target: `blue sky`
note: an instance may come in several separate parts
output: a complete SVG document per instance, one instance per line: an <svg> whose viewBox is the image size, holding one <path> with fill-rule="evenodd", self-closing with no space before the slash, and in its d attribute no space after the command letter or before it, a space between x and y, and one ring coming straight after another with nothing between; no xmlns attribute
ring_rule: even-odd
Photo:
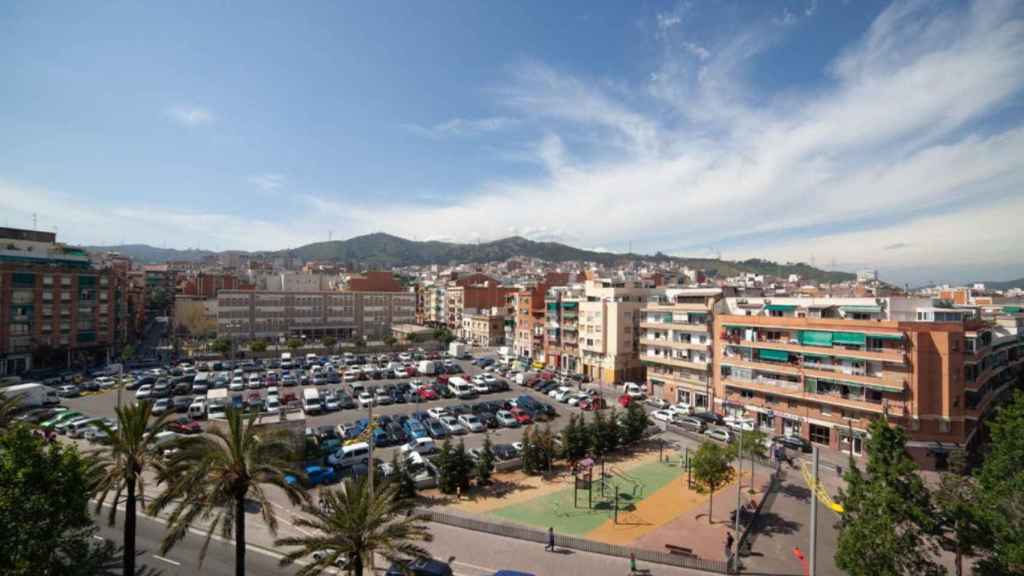
<svg viewBox="0 0 1024 576"><path fill-rule="evenodd" d="M734 258L765 257L847 269L872 267L896 282L1024 277L1020 224L1024 208L1024 10L1019 2L723 1L699 2L573 2L121 3L12 2L0 5L0 66L6 71L0 113L0 224L51 228L68 242L95 244L138 242L174 247L273 249L378 231L419 239L488 240L515 234L592 248Z"/></svg>

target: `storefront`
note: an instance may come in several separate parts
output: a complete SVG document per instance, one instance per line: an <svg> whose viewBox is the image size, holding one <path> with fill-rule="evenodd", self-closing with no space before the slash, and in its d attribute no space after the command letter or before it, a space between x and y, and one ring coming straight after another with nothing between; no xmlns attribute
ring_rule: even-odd
<svg viewBox="0 0 1024 576"><path fill-rule="evenodd" d="M864 443L866 437L866 433L859 430L852 430L852 440L851 437L851 430L848 428L837 428L838 444L840 451L857 456L863 455Z"/></svg>

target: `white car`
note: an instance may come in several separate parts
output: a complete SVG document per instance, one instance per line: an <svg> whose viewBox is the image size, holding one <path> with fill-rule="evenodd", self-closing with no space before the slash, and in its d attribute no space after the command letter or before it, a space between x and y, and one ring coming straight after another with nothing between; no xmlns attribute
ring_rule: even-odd
<svg viewBox="0 0 1024 576"><path fill-rule="evenodd" d="M281 404L279 399L276 395L274 396L268 396L266 400L265 411L270 414L279 414L281 411Z"/></svg>
<svg viewBox="0 0 1024 576"><path fill-rule="evenodd" d="M263 384L261 380L258 376L253 376L249 378L247 385L248 388L253 390L261 388Z"/></svg>
<svg viewBox="0 0 1024 576"><path fill-rule="evenodd" d="M722 442L729 443L733 441L733 435L728 428L715 427L717 428L710 428L704 431L704 435L708 437Z"/></svg>
<svg viewBox="0 0 1024 576"><path fill-rule="evenodd" d="M389 405L393 403L393 398L382 386L375 391L375 403L378 405Z"/></svg>
<svg viewBox="0 0 1024 576"><path fill-rule="evenodd" d="M374 404L374 398L369 392L364 390L364 391L359 393L358 397L358 401L361 408L364 408Z"/></svg>
<svg viewBox="0 0 1024 576"><path fill-rule="evenodd" d="M116 383L114 379L108 376L101 376L96 378L95 378L94 382L101 388L106 389L113 387Z"/></svg>
<svg viewBox="0 0 1024 576"><path fill-rule="evenodd" d="M443 407L433 407L429 409L428 408L427 412L431 418L439 419L443 416L448 414L446 409Z"/></svg>
<svg viewBox="0 0 1024 576"><path fill-rule="evenodd" d="M750 431L754 430L754 422L750 419L731 417L725 417L724 422L725 426L737 432L744 431Z"/></svg>
<svg viewBox="0 0 1024 576"><path fill-rule="evenodd" d="M344 382L353 382L357 381L358 377L357 372L350 370L345 372L343 379Z"/></svg>
<svg viewBox="0 0 1024 576"><path fill-rule="evenodd" d="M158 415L163 414L167 412L171 409L170 399L166 398L162 398L157 400L153 405L151 412L154 415Z"/></svg>
<svg viewBox="0 0 1024 576"><path fill-rule="evenodd" d="M406 369L403 367L397 367L392 370L396 378L404 378L408 376Z"/></svg>
<svg viewBox="0 0 1024 576"><path fill-rule="evenodd" d="M494 415L500 426L510 428L514 428L519 426L519 423L511 412L504 410L500 410Z"/></svg>
<svg viewBox="0 0 1024 576"><path fill-rule="evenodd" d="M483 375L483 379L485 383L490 384L497 382L498 378L493 374L489 373Z"/></svg>
<svg viewBox="0 0 1024 576"><path fill-rule="evenodd" d="M682 415L689 415L691 412L691 407L687 404L682 402L670 405L667 409L672 412Z"/></svg>
<svg viewBox="0 0 1024 576"><path fill-rule="evenodd" d="M150 383L142 385L136 390L135 395L136 400L139 401L148 399L152 397L152 393L153 387Z"/></svg>
<svg viewBox="0 0 1024 576"><path fill-rule="evenodd" d="M650 397L645 402L646 404L660 410L664 410L669 408L670 403L661 398Z"/></svg>
<svg viewBox="0 0 1024 576"><path fill-rule="evenodd" d="M466 430L459 422L456 418L450 415L442 415L438 419L442 425L450 435L459 435L466 434Z"/></svg>
<svg viewBox="0 0 1024 576"><path fill-rule="evenodd" d="M479 381L475 378L474 378L471 385L477 394L486 394L490 392L490 389L486 382L481 379Z"/></svg>
<svg viewBox="0 0 1024 576"><path fill-rule="evenodd" d="M229 385L229 390L234 391L243 391L245 388L245 383L241 376L234 376Z"/></svg>
<svg viewBox="0 0 1024 576"><path fill-rule="evenodd" d="M673 412L666 410L655 410L649 415L656 420L669 423L673 421Z"/></svg>
<svg viewBox="0 0 1024 576"><path fill-rule="evenodd" d="M590 394L580 393L575 393L570 395L567 402L570 406L578 406L581 400L590 398Z"/></svg>
<svg viewBox="0 0 1024 576"><path fill-rule="evenodd" d="M475 414L463 414L458 417L459 423L465 428L471 432L475 433L482 432L487 428Z"/></svg>
<svg viewBox="0 0 1024 576"><path fill-rule="evenodd" d="M423 455L432 454L438 450L432 438L423 438L416 438L401 446L399 450L402 455L408 454L410 452L416 452Z"/></svg>
<svg viewBox="0 0 1024 576"><path fill-rule="evenodd" d="M575 394L573 390L567 387L559 387L556 391L552 396L556 401L564 403L568 401L571 396Z"/></svg>

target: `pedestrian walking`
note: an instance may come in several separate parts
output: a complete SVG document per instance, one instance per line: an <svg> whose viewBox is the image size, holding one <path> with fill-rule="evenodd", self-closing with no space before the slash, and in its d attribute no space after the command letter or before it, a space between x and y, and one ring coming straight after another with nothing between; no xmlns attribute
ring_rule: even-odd
<svg viewBox="0 0 1024 576"><path fill-rule="evenodd" d="M555 539L553 527L549 527L548 532L548 542L546 548L545 546L545 551L549 551L554 552L555 550Z"/></svg>
<svg viewBox="0 0 1024 576"><path fill-rule="evenodd" d="M630 573L631 575L636 574L637 570L636 565L636 557L634 552L630 552Z"/></svg>
<svg viewBox="0 0 1024 576"><path fill-rule="evenodd" d="M733 553L733 545L735 541L733 536L730 531L727 535L725 545L725 554L727 561L731 560Z"/></svg>

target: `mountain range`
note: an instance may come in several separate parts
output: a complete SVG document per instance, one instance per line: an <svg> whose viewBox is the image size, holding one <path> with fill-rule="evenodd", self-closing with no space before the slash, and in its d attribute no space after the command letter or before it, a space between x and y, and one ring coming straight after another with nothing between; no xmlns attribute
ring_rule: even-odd
<svg viewBox="0 0 1024 576"><path fill-rule="evenodd" d="M288 255L303 260L335 261L370 268L386 268L414 265L446 265L503 261L513 257L529 257L551 262L586 261L606 265L622 264L631 261L670 261L724 277L744 272L786 277L797 273L804 281L821 282L838 282L855 279L855 274L821 270L803 263L777 263L759 259L732 261L707 258L674 257L659 253L654 254L616 253L585 250L555 242L539 242L516 236L488 242L471 244L435 241L414 241L383 233L374 233L349 239L314 243L288 250L249 253L237 251L230 252L246 255L271 258ZM143 244L128 244L115 246L88 246L87 250L117 252L141 262L187 261L197 262L207 257L223 253L192 249L180 250L155 247Z"/></svg>

